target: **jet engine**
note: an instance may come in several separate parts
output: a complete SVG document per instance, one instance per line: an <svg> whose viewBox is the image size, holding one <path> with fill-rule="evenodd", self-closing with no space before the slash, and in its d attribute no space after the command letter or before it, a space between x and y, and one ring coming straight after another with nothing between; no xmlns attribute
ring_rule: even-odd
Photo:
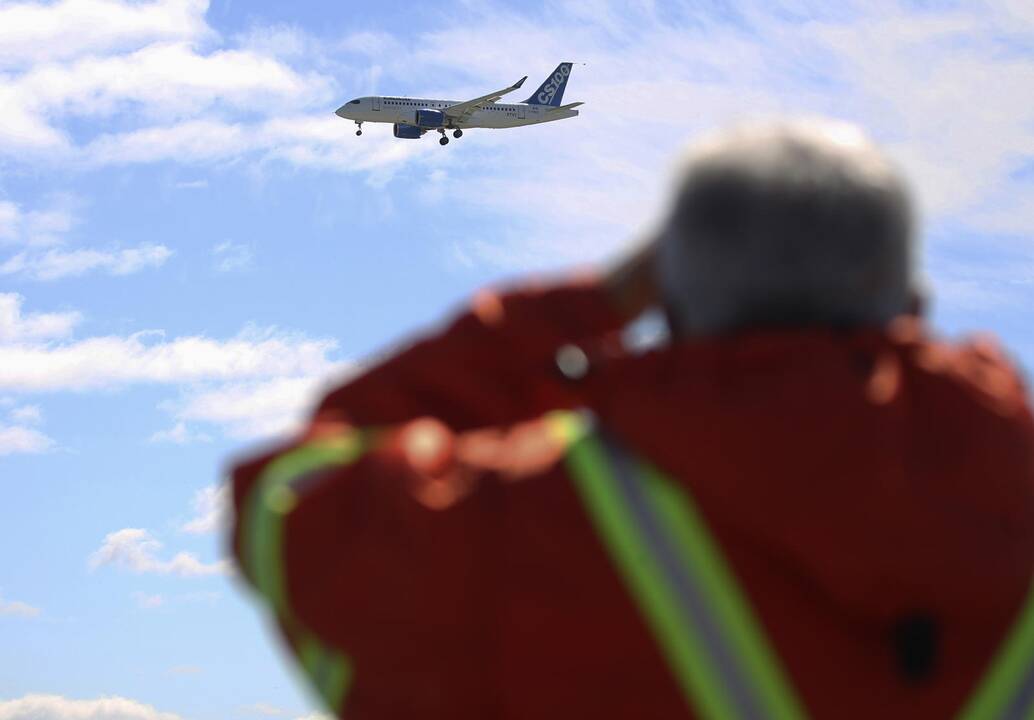
<svg viewBox="0 0 1034 720"><path fill-rule="evenodd" d="M424 134L425 130L414 125L395 123L393 126L393 133L395 138L412 139L419 139Z"/></svg>
<svg viewBox="0 0 1034 720"><path fill-rule="evenodd" d="M420 127L425 128L439 128L444 126L445 122L445 115L442 111L438 110L424 108L416 111L415 124Z"/></svg>

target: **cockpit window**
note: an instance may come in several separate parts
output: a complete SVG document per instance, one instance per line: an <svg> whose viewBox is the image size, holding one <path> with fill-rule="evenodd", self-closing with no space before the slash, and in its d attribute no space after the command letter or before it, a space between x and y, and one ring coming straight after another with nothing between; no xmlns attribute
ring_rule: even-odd
<svg viewBox="0 0 1034 720"><path fill-rule="evenodd" d="M359 98L351 101L350 102L349 104L359 104L360 102Z"/></svg>

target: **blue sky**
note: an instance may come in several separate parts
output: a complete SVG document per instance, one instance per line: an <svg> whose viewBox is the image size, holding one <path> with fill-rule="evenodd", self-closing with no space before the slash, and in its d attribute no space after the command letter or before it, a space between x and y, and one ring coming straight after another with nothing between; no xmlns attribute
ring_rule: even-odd
<svg viewBox="0 0 1034 720"><path fill-rule="evenodd" d="M785 113L830 115L861 123L900 161L915 182L924 221L924 271L933 294L933 321L951 336L986 328L998 334L1026 368L1034 367L1034 103L1034 13L1024 0L983 3L784 3L559 1L511 4L470 0L451 4L77 0L0 2L0 490L0 720L76 717L187 720L308 717L317 710L280 657L261 614L226 571L219 476L229 457L295 425L320 388L416 330L433 324L478 286L525 273L601 261L649 228L663 208L669 170L683 143L718 124ZM563 59L577 62L564 100L586 102L578 119L509 131L472 131L443 149L432 139L394 140L387 126L369 126L361 138L332 111L351 97L374 93L467 99L529 75L536 84Z"/></svg>

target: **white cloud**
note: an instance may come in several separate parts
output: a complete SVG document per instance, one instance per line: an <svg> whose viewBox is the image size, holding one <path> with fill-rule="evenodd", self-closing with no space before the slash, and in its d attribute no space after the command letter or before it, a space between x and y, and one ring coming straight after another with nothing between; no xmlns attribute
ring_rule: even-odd
<svg viewBox="0 0 1034 720"><path fill-rule="evenodd" d="M61 242L62 238L77 224L78 220L76 209L78 202L71 198L61 198L44 209L37 209L21 213L19 219L20 239L22 243L33 246L42 246L55 244Z"/></svg>
<svg viewBox="0 0 1034 720"><path fill-rule="evenodd" d="M160 267L172 256L172 251L163 245L145 244L133 248L102 250L84 248L76 249L53 248L41 253L23 252L12 257L0 265L0 274L22 274L37 280L47 281L82 275L92 271L100 270L115 276L132 274L144 269Z"/></svg>
<svg viewBox="0 0 1034 720"><path fill-rule="evenodd" d="M0 154L33 163L50 161L77 168L168 161L183 163L225 162L245 157L348 172L382 172L424 152L414 144L394 143L389 136L370 137L365 144L343 143L351 133L348 124L330 114L338 99L335 76L357 74L329 57L322 44L298 28L257 25L227 42L209 29L204 19L207 2L158 2L140 5L114 1L64 0L55 4L29 3L19 6L32 11L9 14L28 30L0 35L0 72L6 47L8 57L21 59L0 84ZM94 17L65 52L23 52L18 45L23 37L59 38L71 31L68 17ZM111 134L102 120L117 114L123 131ZM333 76L300 67L334 67ZM201 37L220 47L202 51ZM69 122L80 120L74 136L67 130ZM163 27L168 31L156 35L154 29ZM0 233L6 227L0 212Z"/></svg>
<svg viewBox="0 0 1034 720"><path fill-rule="evenodd" d="M182 421L178 421L169 429L153 433L149 438L149 442L154 443L169 443L177 445L185 445L197 442L210 442L212 438L208 434L195 432L189 429L186 423Z"/></svg>
<svg viewBox="0 0 1034 720"><path fill-rule="evenodd" d="M45 452L53 448L56 444L52 439L30 426L42 424L42 413L39 407L35 405L25 405L12 408L8 413L8 417L12 425L0 425L0 456L10 454L37 454Z"/></svg>
<svg viewBox="0 0 1034 720"><path fill-rule="evenodd" d="M209 5L207 0L158 0L154 2L128 3L115 0L62 0L58 2L11 2L0 6L0 66L22 66L135 47L151 42L202 38L209 33L203 17Z"/></svg>
<svg viewBox="0 0 1034 720"><path fill-rule="evenodd" d="M114 247L105 249L91 248L70 248L65 246L66 236L78 222L76 209L82 203L76 197L56 196L47 206L28 211L10 201L0 202L0 240L22 246L20 251L0 262L0 275L21 275L31 279L47 281L99 271L112 275L128 275L144 269L163 265L173 253L163 245L148 243L126 248Z"/></svg>
<svg viewBox="0 0 1034 720"><path fill-rule="evenodd" d="M85 57L69 64L36 66L13 82L14 97L43 114L61 108L70 115L104 117L134 103L149 117L169 116L182 117L194 115L217 103L265 113L280 106L305 105L328 96L328 81L319 76L306 76L298 73L274 58L243 50L219 50L203 56L189 43L152 44L129 54L104 57Z"/></svg>
<svg viewBox="0 0 1034 720"><path fill-rule="evenodd" d="M138 383L185 383L207 380L233 380L287 376L320 376L332 371L336 366L327 356L337 345L331 340L312 340L301 336L265 331L250 330L228 340L218 340L197 336L161 341L162 333L138 333L128 337L104 336L54 344L0 344L0 388L14 392L80 390ZM5 327L0 323L0 338Z"/></svg>
<svg viewBox="0 0 1034 720"><path fill-rule="evenodd" d="M0 456L12 454L37 454L45 452L56 446L54 440L35 429L21 426L0 425Z"/></svg>
<svg viewBox="0 0 1034 720"><path fill-rule="evenodd" d="M314 407L320 395L347 373L353 370L352 366L342 364L333 372L249 382L228 383L209 388L204 388L191 391L184 400L172 406L175 417L184 420L209 423L224 427L231 436L244 439L274 436L298 429Z"/></svg>
<svg viewBox="0 0 1034 720"><path fill-rule="evenodd" d="M6 600L0 593L0 617L5 616L10 616L26 618L33 618L38 617L41 613L40 609L23 602L11 600Z"/></svg>
<svg viewBox="0 0 1034 720"><path fill-rule="evenodd" d="M77 312L22 314L23 297L15 293L0 293L0 343L33 343L67 337L81 320L81 314Z"/></svg>
<svg viewBox="0 0 1034 720"><path fill-rule="evenodd" d="M243 712L268 717L284 717L292 714L287 710L277 706L266 703L258 702L241 708Z"/></svg>
<svg viewBox="0 0 1034 720"><path fill-rule="evenodd" d="M9 413L9 417L14 423L34 425L42 422L42 413L38 405L26 405L13 408Z"/></svg>
<svg viewBox="0 0 1034 720"><path fill-rule="evenodd" d="M281 718L291 718L294 720L333 720L333 716L320 712L309 713L303 716L299 716L287 709L266 703L258 702L240 709L245 713L264 717Z"/></svg>
<svg viewBox="0 0 1034 720"><path fill-rule="evenodd" d="M0 201L0 240L12 240L17 237L19 224L21 215L19 206L10 201Z"/></svg>
<svg viewBox="0 0 1034 720"><path fill-rule="evenodd" d="M155 609L162 606L165 601L163 596L159 594L149 594L141 592L137 592L133 594L133 598L137 603L138 607L142 609Z"/></svg>
<svg viewBox="0 0 1034 720"><path fill-rule="evenodd" d="M343 172L369 172L382 181L387 179L392 171L415 158L429 155L440 148L427 143L397 141L388 133L367 134L362 143L352 142L351 128L338 118L321 111L317 114L283 116L256 123L235 122L218 119L192 119L173 124L151 126L121 133L100 135L82 149L83 161L92 166L123 165L168 161L186 164L203 164L235 160L249 156L266 161L278 160L296 166Z"/></svg>
<svg viewBox="0 0 1034 720"><path fill-rule="evenodd" d="M6 112L0 114L0 154L15 154L31 162L44 158L49 154L57 154L66 155L71 148L71 144L62 132L48 124L45 120L25 106L24 100L16 95L16 88L8 85L0 84L0 106L5 106Z"/></svg>
<svg viewBox="0 0 1034 720"><path fill-rule="evenodd" d="M197 336L166 339L161 331L148 331L126 336L96 336L77 340L66 338L80 318L77 313L23 313L21 295L0 293L0 391L22 394L35 392L82 391L142 384L167 384L183 386L180 399L162 404L175 417L172 427L151 434L150 442L183 444L211 440L206 430L196 428L197 423L219 426L237 438L266 436L296 428L312 407L318 393L353 369L354 365L331 358L337 346L335 341L249 326L236 336L224 340ZM0 452L39 452L52 447L54 442L31 427L33 410L17 410L12 427L0 426Z"/></svg>
<svg viewBox="0 0 1034 720"><path fill-rule="evenodd" d="M195 603L203 603L209 605L213 605L221 599L221 594L213 591L198 591L179 595L177 599L184 602Z"/></svg>
<svg viewBox="0 0 1034 720"><path fill-rule="evenodd" d="M79 141L68 132L66 123L75 119L98 120L120 113L134 125L190 119L223 112L269 115L332 104L334 80L330 75L296 70L280 58L297 55L310 46L305 35L289 29L256 28L255 32L237 38L241 47L229 47L205 22L206 0L159 0L147 4L110 0L63 0L55 3L18 3L0 8L0 103L6 111L0 115L0 153L33 162L43 159L69 164L79 156Z"/></svg>
<svg viewBox="0 0 1034 720"><path fill-rule="evenodd" d="M236 36L235 40L240 47L267 56L286 58L297 58L305 53L314 56L321 53L319 43L310 35L300 28L284 25L274 25L270 26L254 25L246 32Z"/></svg>
<svg viewBox="0 0 1034 720"><path fill-rule="evenodd" d="M230 574L231 570L229 562L224 559L213 563L204 563L191 553L181 551L168 560L159 559L156 554L162 549L162 543L157 540L146 530L137 528L127 528L107 534L101 547L90 556L89 566L94 569L104 566L115 566L141 574L177 575L183 577L209 576Z"/></svg>
<svg viewBox="0 0 1034 720"><path fill-rule="evenodd" d="M229 494L229 486L225 484L206 486L196 492L193 501L195 516L189 521L181 526L181 531L193 534L207 534L224 530L228 525L230 499Z"/></svg>
<svg viewBox="0 0 1034 720"><path fill-rule="evenodd" d="M161 712L149 705L125 698L114 696L88 700L78 700L55 695L41 695L37 694L0 702L0 720L183 720L180 716L173 713Z"/></svg>
<svg viewBox="0 0 1034 720"><path fill-rule="evenodd" d="M390 57L394 51L403 51L402 45L397 38L387 32L361 31L346 36L338 45L341 50L374 58Z"/></svg>
<svg viewBox="0 0 1034 720"><path fill-rule="evenodd" d="M212 252L216 270L224 273L244 270L252 266L254 259L253 251L250 246L229 241L225 241L213 247Z"/></svg>

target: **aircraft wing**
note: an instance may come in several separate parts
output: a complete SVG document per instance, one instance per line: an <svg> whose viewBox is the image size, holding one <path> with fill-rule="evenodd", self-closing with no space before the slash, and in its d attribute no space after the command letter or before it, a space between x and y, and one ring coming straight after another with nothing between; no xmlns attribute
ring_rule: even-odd
<svg viewBox="0 0 1034 720"><path fill-rule="evenodd" d="M528 77L526 75L514 84L508 87L474 99L452 105L442 111L449 117L453 119L464 120L476 111L486 106L495 102L504 95L520 88Z"/></svg>

